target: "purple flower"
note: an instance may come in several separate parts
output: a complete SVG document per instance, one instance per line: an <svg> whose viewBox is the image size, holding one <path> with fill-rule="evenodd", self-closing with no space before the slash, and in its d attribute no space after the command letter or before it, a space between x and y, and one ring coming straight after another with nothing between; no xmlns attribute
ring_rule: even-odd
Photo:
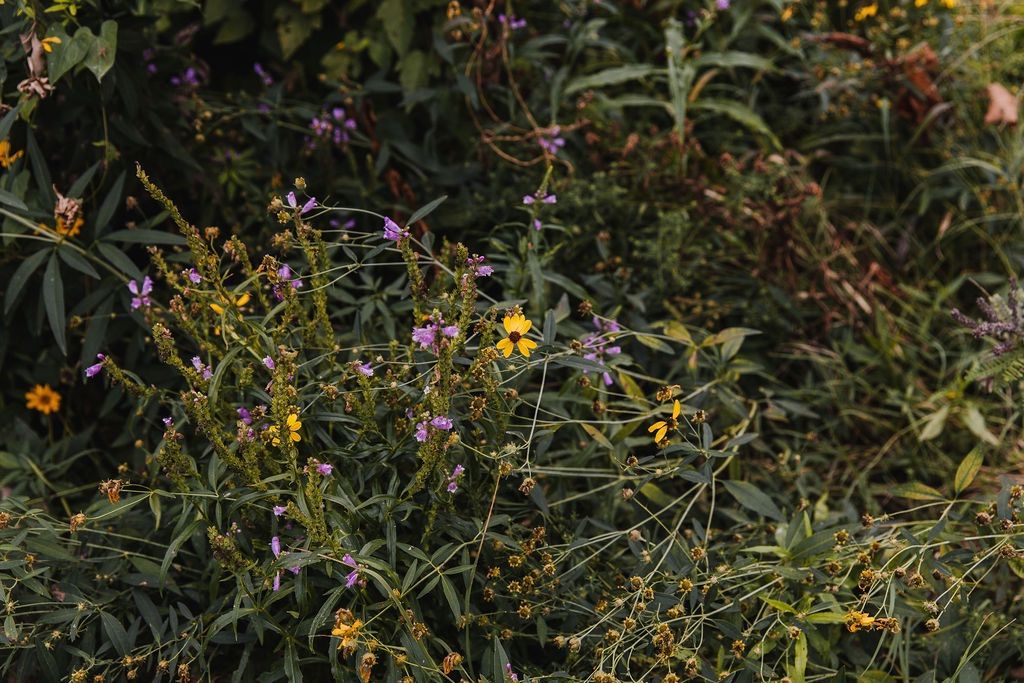
<svg viewBox="0 0 1024 683"><path fill-rule="evenodd" d="M538 143L546 153L556 155L560 148L565 147L565 139L559 136L560 130L560 126L555 126L550 129L549 134L538 137Z"/></svg>
<svg viewBox="0 0 1024 683"><path fill-rule="evenodd" d="M297 565L289 567L289 571L294 575L298 575L301 571L301 567Z"/></svg>
<svg viewBox="0 0 1024 683"><path fill-rule="evenodd" d="M268 355L263 358L262 361L266 368L270 370L274 370L276 368L276 364L272 357Z"/></svg>
<svg viewBox="0 0 1024 683"><path fill-rule="evenodd" d="M492 275L494 271L493 267L485 264L485 256L475 255L467 259L467 264L473 274L477 277L487 277Z"/></svg>
<svg viewBox="0 0 1024 683"><path fill-rule="evenodd" d="M244 424L248 425L252 425L252 418L250 412L244 407L238 407L237 412L239 418Z"/></svg>
<svg viewBox="0 0 1024 683"><path fill-rule="evenodd" d="M195 268L191 268L187 273L187 277L193 284L197 284L201 282L202 278L199 272Z"/></svg>
<svg viewBox="0 0 1024 683"><path fill-rule="evenodd" d="M389 217L385 217L384 222L384 232L383 230L384 239L397 242L400 240L409 236L408 230L401 228Z"/></svg>
<svg viewBox="0 0 1024 683"><path fill-rule="evenodd" d="M200 85L200 79L199 74L194 67L190 67L180 74L170 78L170 83L176 87L179 87L184 85L195 88Z"/></svg>
<svg viewBox="0 0 1024 683"><path fill-rule="evenodd" d="M510 663L506 663L504 668L505 668L506 675L512 683L518 683L518 675L513 672L512 668Z"/></svg>
<svg viewBox="0 0 1024 683"><path fill-rule="evenodd" d="M427 349L431 348L434 346L437 329L436 330L436 325L432 324L419 328L414 328L412 334L413 341L420 344L422 348Z"/></svg>
<svg viewBox="0 0 1024 683"><path fill-rule="evenodd" d="M427 421L420 421L416 426L416 430L414 435L416 440L421 443L426 441L428 437Z"/></svg>
<svg viewBox="0 0 1024 683"><path fill-rule="evenodd" d="M458 337L459 329L457 325L446 325L442 317L435 313L431 318L429 323L425 326L413 329L412 334L413 341L417 343L425 350L432 350L435 354L439 352L443 337L452 338Z"/></svg>
<svg viewBox="0 0 1024 683"><path fill-rule="evenodd" d="M333 466L329 464L325 463L321 463L316 466L316 470L320 475L325 476L330 476L333 470Z"/></svg>
<svg viewBox="0 0 1024 683"><path fill-rule="evenodd" d="M270 546L275 558L279 558L281 554L281 542L279 536L274 536L271 540Z"/></svg>
<svg viewBox="0 0 1024 683"><path fill-rule="evenodd" d="M429 422L432 426L440 430L448 431L452 428L453 424L452 420L446 416L436 416Z"/></svg>
<svg viewBox="0 0 1024 683"><path fill-rule="evenodd" d="M353 568L353 570L346 577L346 588L352 588L357 583L359 576L359 568L358 564L350 554L346 553L341 560L343 564Z"/></svg>
<svg viewBox="0 0 1024 683"><path fill-rule="evenodd" d="M456 493L459 487L459 482L465 470L464 466L458 463L453 469L452 473L449 475L448 480L447 491L450 493Z"/></svg>
<svg viewBox="0 0 1024 683"><path fill-rule="evenodd" d="M549 194L542 199L543 203L549 204L553 204L557 203L557 196L554 194Z"/></svg>
<svg viewBox="0 0 1024 683"><path fill-rule="evenodd" d="M273 509L273 514L277 517L281 516L286 512L287 508L284 506L273 506L272 511Z"/></svg>
<svg viewBox="0 0 1024 683"><path fill-rule="evenodd" d="M152 279L149 276L145 276L141 284L137 280L133 280L128 283L128 289L134 296L131 301L131 305L132 311L144 306L148 307L152 304L149 295L152 291L153 287Z"/></svg>
<svg viewBox="0 0 1024 683"><path fill-rule="evenodd" d="M162 418L162 422L163 422L166 428L171 428L174 426L174 422L172 417L169 416L167 417Z"/></svg>
<svg viewBox="0 0 1024 683"><path fill-rule="evenodd" d="M212 378L212 370L203 364L199 356L195 356L190 360L195 370L201 375L204 380L208 380Z"/></svg>
<svg viewBox="0 0 1024 683"><path fill-rule="evenodd" d="M85 369L85 378L91 378L100 373L103 369L103 362L105 358L104 354L101 353L96 356L98 362L90 366Z"/></svg>
<svg viewBox="0 0 1024 683"><path fill-rule="evenodd" d="M730 9L730 0L716 0L716 8L723 11Z"/></svg>
<svg viewBox="0 0 1024 683"><path fill-rule="evenodd" d="M533 226L536 231L540 231L542 228L542 224L540 220L540 219L535 218L533 221Z"/></svg>
<svg viewBox="0 0 1024 683"><path fill-rule="evenodd" d="M363 364L356 364L356 370L361 374L366 377L372 377L374 374L374 370L370 362L367 362Z"/></svg>
<svg viewBox="0 0 1024 683"><path fill-rule="evenodd" d="M281 572L276 572L273 582L273 591L276 592L280 590L281 582Z"/></svg>
<svg viewBox="0 0 1024 683"><path fill-rule="evenodd" d="M521 202L525 205L532 205L535 201L535 197L532 195L524 195Z"/></svg>
<svg viewBox="0 0 1024 683"><path fill-rule="evenodd" d="M272 76L266 71L260 63L256 62L253 66L254 71L261 80L265 87L270 87L274 82Z"/></svg>
<svg viewBox="0 0 1024 683"><path fill-rule="evenodd" d="M454 325L450 325L442 328L442 331L444 335L450 338L454 338L458 336L459 330L458 326Z"/></svg>
<svg viewBox="0 0 1024 683"><path fill-rule="evenodd" d="M316 207L316 197L310 197L300 208L297 203L297 199L294 192L289 192L286 197L288 206L293 209L298 209L301 216Z"/></svg>

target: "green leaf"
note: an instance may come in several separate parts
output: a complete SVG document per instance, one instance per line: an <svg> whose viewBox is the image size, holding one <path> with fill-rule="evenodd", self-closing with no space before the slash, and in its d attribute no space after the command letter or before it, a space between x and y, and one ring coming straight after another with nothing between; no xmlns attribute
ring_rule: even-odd
<svg viewBox="0 0 1024 683"><path fill-rule="evenodd" d="M442 195L415 211L405 224L407 225L411 225L423 219L435 210L442 203L447 200L448 196L446 195Z"/></svg>
<svg viewBox="0 0 1024 683"><path fill-rule="evenodd" d="M115 231L105 236L103 241L116 241L126 243L156 244L177 245L186 245L187 241L184 237L178 234L165 232L157 230L140 228L131 230L121 230Z"/></svg>
<svg viewBox="0 0 1024 683"><path fill-rule="evenodd" d="M95 279L100 279L100 275L90 263L80 254L71 247L62 244L57 248L57 252L61 259L71 267Z"/></svg>
<svg viewBox="0 0 1024 683"><path fill-rule="evenodd" d="M610 440L599 430L593 426L587 423L580 423L580 425L589 436L602 446L610 450L614 449L614 447Z"/></svg>
<svg viewBox="0 0 1024 683"><path fill-rule="evenodd" d="M88 27L80 27L75 33L73 37L69 37L62 30L55 33L62 40L62 44L48 55L48 70L47 74L51 83L55 83L65 74L83 61L96 41L96 37Z"/></svg>
<svg viewBox="0 0 1024 683"><path fill-rule="evenodd" d="M734 480L723 480L722 483L725 487L737 500L743 506L763 516L780 522L785 521L783 514L773 501L757 487L747 482Z"/></svg>
<svg viewBox="0 0 1024 683"><path fill-rule="evenodd" d="M574 79L568 83L565 89L565 94L568 95L585 90L610 86L634 80L640 80L656 74L664 74L665 70L652 65L642 64L633 64L618 67L614 67L592 74Z"/></svg>
<svg viewBox="0 0 1024 683"><path fill-rule="evenodd" d="M7 190L0 189L0 203L6 204L22 211L27 211L28 209L27 205L19 198Z"/></svg>
<svg viewBox="0 0 1024 683"><path fill-rule="evenodd" d="M84 172L80 175L69 189L67 193L67 197L78 198L82 197L88 184L99 169L102 163L101 161L97 161Z"/></svg>
<svg viewBox="0 0 1024 683"><path fill-rule="evenodd" d="M392 46L400 56L404 56L408 49L412 39L413 31L413 12L409 0L383 0L379 5L376 15L383 23L384 31Z"/></svg>
<svg viewBox="0 0 1024 683"><path fill-rule="evenodd" d="M777 151L783 148L778 139L761 117L746 105L734 101L715 99L700 99L696 102L691 103L690 107L694 110L723 115L728 117L752 131L765 137Z"/></svg>
<svg viewBox="0 0 1024 683"><path fill-rule="evenodd" d="M999 442L997 438L987 427L985 419L975 404L969 404L963 416L964 423L973 434L980 439L991 445L998 445Z"/></svg>
<svg viewBox="0 0 1024 683"><path fill-rule="evenodd" d="M921 442L933 439L940 435L943 431L950 409L949 405L944 405L938 410L930 414L925 420L925 425L918 438Z"/></svg>
<svg viewBox="0 0 1024 683"><path fill-rule="evenodd" d="M52 253L49 260L44 276L43 291L44 302L48 321L56 341L62 352L66 355L66 340L65 331L66 323L63 285L60 272L59 261L56 253Z"/></svg>
<svg viewBox="0 0 1024 683"><path fill-rule="evenodd" d="M664 353L673 353L673 348L657 337L640 333L636 333L635 338L642 344L657 351Z"/></svg>
<svg viewBox="0 0 1024 683"><path fill-rule="evenodd" d="M4 139L8 138L10 131L20 112L21 108L21 101L6 113L0 121L0 139Z"/></svg>
<svg viewBox="0 0 1024 683"><path fill-rule="evenodd" d="M644 400L645 396L642 390L636 382L632 378L621 371L617 372L617 378L627 395L639 401Z"/></svg>
<svg viewBox="0 0 1024 683"><path fill-rule="evenodd" d="M771 60L751 53L739 51L727 51L723 52L711 52L703 53L696 61L697 65L701 67L740 68L750 68L765 71L776 71L776 67Z"/></svg>
<svg viewBox="0 0 1024 683"><path fill-rule="evenodd" d="M5 314L9 313L17 297L27 282L30 276L39 268L42 263L51 252L46 249L42 249L27 257L19 265L9 282L5 295L4 310Z"/></svg>
<svg viewBox="0 0 1024 683"><path fill-rule="evenodd" d="M96 248L107 260L130 279L141 280L143 276L141 272L131 259L115 246L102 242L97 242Z"/></svg>
<svg viewBox="0 0 1024 683"><path fill-rule="evenodd" d="M958 495L968 488L976 477L983 463L983 455L980 448L974 448L966 455L958 467L954 479L954 491Z"/></svg>
<svg viewBox="0 0 1024 683"><path fill-rule="evenodd" d="M127 632L118 619L112 615L106 612L100 612L100 616L104 631L115 650L119 655L123 656L130 653L131 648L131 643Z"/></svg>
<svg viewBox="0 0 1024 683"><path fill-rule="evenodd" d="M91 71L100 82L106 74L113 66L115 59L117 47L117 36L118 24L112 20L108 20L101 23L100 33L90 45L84 61L85 66Z"/></svg>
<svg viewBox="0 0 1024 683"><path fill-rule="evenodd" d="M101 204L95 219L95 235L101 235L105 230L113 216L120 202L126 178L126 172L122 171L117 178Z"/></svg>
<svg viewBox="0 0 1024 683"><path fill-rule="evenodd" d="M944 499L943 495L935 489L920 482L913 482L890 487L889 492L894 496L910 500L931 501Z"/></svg>
<svg viewBox="0 0 1024 683"><path fill-rule="evenodd" d="M806 635L801 631L794 646L794 662L790 672L790 680L794 683L805 683L805 675L808 659L808 648Z"/></svg>

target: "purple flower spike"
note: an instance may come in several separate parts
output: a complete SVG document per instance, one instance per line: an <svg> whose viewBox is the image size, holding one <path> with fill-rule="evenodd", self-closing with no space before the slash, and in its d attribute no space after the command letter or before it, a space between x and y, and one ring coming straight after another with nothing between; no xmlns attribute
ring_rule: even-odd
<svg viewBox="0 0 1024 683"><path fill-rule="evenodd" d="M239 418L244 424L248 425L252 425L252 418L250 412L244 407L238 407L237 412Z"/></svg>
<svg viewBox="0 0 1024 683"><path fill-rule="evenodd" d="M427 423L426 421L422 421L416 424L415 439L419 442L425 442L428 436Z"/></svg>
<svg viewBox="0 0 1024 683"><path fill-rule="evenodd" d="M453 423L451 419L445 416L436 416L431 420L430 424L437 429L447 431L451 429L453 425Z"/></svg>
<svg viewBox="0 0 1024 683"><path fill-rule="evenodd" d="M98 362L86 368L85 373L86 378L91 378L100 373L103 369L103 362L105 358L104 354L101 353L96 356Z"/></svg>
<svg viewBox="0 0 1024 683"><path fill-rule="evenodd" d="M330 476L333 470L333 466L326 463L318 464L316 468L317 472L323 476Z"/></svg>
<svg viewBox="0 0 1024 683"><path fill-rule="evenodd" d="M384 229L383 231L384 239L397 242L409 236L408 230L401 228L389 217L385 217L384 222Z"/></svg>

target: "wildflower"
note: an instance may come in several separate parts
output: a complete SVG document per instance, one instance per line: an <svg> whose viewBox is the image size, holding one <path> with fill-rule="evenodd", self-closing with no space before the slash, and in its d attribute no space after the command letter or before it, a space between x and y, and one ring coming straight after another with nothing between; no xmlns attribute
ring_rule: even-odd
<svg viewBox="0 0 1024 683"><path fill-rule="evenodd" d="M262 360L262 362L268 370L273 370L276 368L276 364L271 356L267 355Z"/></svg>
<svg viewBox="0 0 1024 683"><path fill-rule="evenodd" d="M286 512L287 508L284 506L279 506L275 505L272 509L273 513L276 517L280 517Z"/></svg>
<svg viewBox="0 0 1024 683"><path fill-rule="evenodd" d="M451 429L453 425L453 423L451 419L445 416L436 416L431 420L430 424L434 427L440 430L447 431Z"/></svg>
<svg viewBox="0 0 1024 683"><path fill-rule="evenodd" d="M940 0L940 4L947 9L951 9L955 8L957 3L956 0Z"/></svg>
<svg viewBox="0 0 1024 683"><path fill-rule="evenodd" d="M349 131L357 129L357 124L354 118L347 118L345 108L335 107L330 112L324 111L310 120L309 127L313 134L313 138L307 138L307 148L315 149L315 139L330 141L337 145L349 142L350 138Z"/></svg>
<svg viewBox="0 0 1024 683"><path fill-rule="evenodd" d="M730 6L730 0L716 0L716 8L721 11L729 10Z"/></svg>
<svg viewBox="0 0 1024 683"><path fill-rule="evenodd" d="M85 369L85 378L91 378L97 375L102 371L105 358L104 354L97 354L96 359L98 362L90 366Z"/></svg>
<svg viewBox="0 0 1024 683"><path fill-rule="evenodd" d="M316 470L320 475L325 476L330 476L333 471L333 466L329 464L325 463L321 463L316 466Z"/></svg>
<svg viewBox="0 0 1024 683"><path fill-rule="evenodd" d="M856 632L859 630L872 628L876 619L863 612L852 610L845 615L844 620L849 632Z"/></svg>
<svg viewBox="0 0 1024 683"><path fill-rule="evenodd" d="M303 281L297 276L293 276L291 269L286 263L277 270L278 277L284 282L290 284L293 289L301 289L304 285ZM278 301L283 300L283 295L280 289L280 285L274 285L274 292L275 296Z"/></svg>
<svg viewBox="0 0 1024 683"><path fill-rule="evenodd" d="M279 558L281 554L281 544L279 536L273 536L271 540L270 546L275 558Z"/></svg>
<svg viewBox="0 0 1024 683"><path fill-rule="evenodd" d="M263 67L260 63L256 62L253 66L254 71L260 79L265 87L273 85L274 81L272 77Z"/></svg>
<svg viewBox="0 0 1024 683"><path fill-rule="evenodd" d="M502 352L505 358L511 357L514 348L518 348L519 352L525 357L529 357L532 349L537 347L537 343L525 337L533 323L521 314L509 314L504 317L503 326L507 336L496 344L497 349Z"/></svg>
<svg viewBox="0 0 1024 683"><path fill-rule="evenodd" d="M668 432L677 428L677 419L681 410L681 406L679 401L675 399L671 418L665 420L657 421L648 428L649 433L656 432L654 439L655 443L660 443L665 437Z"/></svg>
<svg viewBox="0 0 1024 683"><path fill-rule="evenodd" d="M540 231L542 228L542 223L539 218L535 218L532 223L533 227L536 231Z"/></svg>
<svg viewBox="0 0 1024 683"><path fill-rule="evenodd" d="M189 67L179 75L173 76L169 79L171 84L176 87L179 87L184 85L196 88L201 84L199 72L193 67Z"/></svg>
<svg viewBox="0 0 1024 683"><path fill-rule="evenodd" d="M128 283L128 289L134 295L131 301L131 309L134 310L144 306L148 307L151 303L149 296L153 288L153 284L152 280L149 276L145 276L141 284L137 281L133 280Z"/></svg>
<svg viewBox="0 0 1024 683"><path fill-rule="evenodd" d="M485 257L474 254L472 257L467 258L467 264L471 272L477 277L488 277L492 275L494 271L493 267L484 264Z"/></svg>
<svg viewBox="0 0 1024 683"><path fill-rule="evenodd" d="M273 591L276 592L280 590L281 582L280 583L281 574L280 572L276 572L273 582Z"/></svg>
<svg viewBox="0 0 1024 683"><path fill-rule="evenodd" d="M359 576L359 565L349 553L346 553L341 560L343 564L353 568L353 569L346 577L346 588L352 588L358 580Z"/></svg>
<svg viewBox="0 0 1024 683"><path fill-rule="evenodd" d="M362 364L356 363L355 367L357 371L361 374L366 377L372 377L374 374L374 370L370 362L367 362Z"/></svg>
<svg viewBox="0 0 1024 683"><path fill-rule="evenodd" d="M505 670L506 676L511 683L518 683L518 675L512 672L512 668L510 663L505 663Z"/></svg>
<svg viewBox="0 0 1024 683"><path fill-rule="evenodd" d="M53 36L44 38L39 42L44 51L48 53L52 53L54 45L58 45L62 43L62 40L57 36Z"/></svg>
<svg viewBox="0 0 1024 683"><path fill-rule="evenodd" d="M239 417L240 421L247 425L251 425L253 421L250 411L244 407L239 407L236 411Z"/></svg>
<svg viewBox="0 0 1024 683"><path fill-rule="evenodd" d="M360 628L363 624L362 620L356 619L351 624L347 624L337 621L331 633L334 636L340 638L338 650L343 650L355 648Z"/></svg>
<svg viewBox="0 0 1024 683"><path fill-rule="evenodd" d="M23 156L25 150L20 150L12 154L10 140L6 139L0 141L0 167L6 169L13 165L17 160Z"/></svg>
<svg viewBox="0 0 1024 683"><path fill-rule="evenodd" d="M915 7L919 8L924 6L930 1L928 0L915 0Z"/></svg>
<svg viewBox="0 0 1024 683"><path fill-rule="evenodd" d="M69 523L69 528L72 533L76 532L80 528L85 525L87 518L85 514L80 512L70 517Z"/></svg>
<svg viewBox="0 0 1024 683"><path fill-rule="evenodd" d="M297 199L294 192L289 192L286 197L288 206L293 209L298 209L300 215L303 215L316 207L316 197L310 197L300 208L297 203Z"/></svg>
<svg viewBox="0 0 1024 683"><path fill-rule="evenodd" d="M857 22L861 22L870 17L876 16L878 11L878 4L873 2L858 9L854 16L854 20Z"/></svg>
<svg viewBox="0 0 1024 683"><path fill-rule="evenodd" d="M197 284L201 282L202 278L198 271L193 267L186 273L187 277L193 284Z"/></svg>
<svg viewBox="0 0 1024 683"><path fill-rule="evenodd" d="M40 385L36 384L30 391L25 394L27 408L35 410L47 415L59 411L61 400L60 394L51 388L48 384Z"/></svg>
<svg viewBox="0 0 1024 683"><path fill-rule="evenodd" d="M168 416L161 419L166 428L170 429L174 426L174 422L172 417Z"/></svg>
<svg viewBox="0 0 1024 683"><path fill-rule="evenodd" d="M421 443L426 441L428 437L427 422L426 420L417 423L416 428L414 435L416 440Z"/></svg>
<svg viewBox="0 0 1024 683"><path fill-rule="evenodd" d="M454 338L458 336L459 330L458 326L454 325L445 325L445 321L436 312L431 317L429 323L422 327L413 329L412 335L414 342L419 343L422 349L432 351L438 354L442 341L446 338Z"/></svg>
<svg viewBox="0 0 1024 683"><path fill-rule="evenodd" d="M462 464L457 464L453 469L452 473L449 475L448 479L447 492L454 494L458 489L460 480L464 473L465 469Z"/></svg>
<svg viewBox="0 0 1024 683"><path fill-rule="evenodd" d="M251 297L249 293L244 293L234 301L233 305L236 309L245 306L250 301ZM210 303L209 305L212 310L219 315L223 315L225 311L224 306L216 303Z"/></svg>
<svg viewBox="0 0 1024 683"><path fill-rule="evenodd" d="M566 144L564 138L560 137L560 126L555 126L551 128L549 133L538 137L538 143L547 154L554 155Z"/></svg>
<svg viewBox="0 0 1024 683"><path fill-rule="evenodd" d="M84 219L79 215L74 218L69 226L63 216L57 216L54 230L59 234L66 237L73 237L79 235L84 224Z"/></svg>
<svg viewBox="0 0 1024 683"><path fill-rule="evenodd" d="M615 321L610 319L606 320L594 315L593 322L597 332L584 337L581 341L584 351L583 358L603 366L607 357L621 354L621 346L610 346L611 338L602 335L621 331L621 326ZM603 371L602 376L604 384L609 386L614 382L609 371Z"/></svg>
<svg viewBox="0 0 1024 683"><path fill-rule="evenodd" d="M410 237L407 229L401 228L389 217L385 217L384 221L384 239L397 242L404 238Z"/></svg>
<svg viewBox="0 0 1024 683"><path fill-rule="evenodd" d="M498 20L500 24L508 26L510 30L518 30L526 27L528 22L524 19L517 19L513 16L507 16L504 14L498 14Z"/></svg>
<svg viewBox="0 0 1024 683"><path fill-rule="evenodd" d="M301 442L301 435L297 432L301 427L301 423L296 413L290 413L287 418L285 425L288 432L288 437L291 442ZM281 442L278 425L271 425L267 428L267 432L271 435L271 443L275 446L279 446Z"/></svg>
<svg viewBox="0 0 1024 683"><path fill-rule="evenodd" d="M204 380L210 380L213 374L211 368L203 364L199 356L195 356L191 358L191 363L196 371L196 372L200 374Z"/></svg>

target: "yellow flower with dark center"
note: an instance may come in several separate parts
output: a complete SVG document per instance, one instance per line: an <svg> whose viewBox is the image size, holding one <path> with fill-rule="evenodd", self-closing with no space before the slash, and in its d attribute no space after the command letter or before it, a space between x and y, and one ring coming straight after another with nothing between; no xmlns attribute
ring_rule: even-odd
<svg viewBox="0 0 1024 683"><path fill-rule="evenodd" d="M497 349L502 352L505 358L510 357L516 347L524 357L529 357L532 349L537 347L537 343L525 337L533 323L521 314L511 314L505 316L503 320L503 326L507 336L496 344Z"/></svg>
<svg viewBox="0 0 1024 683"><path fill-rule="evenodd" d="M856 632L859 630L872 628L876 619L863 612L852 610L845 615L845 622L849 632Z"/></svg>
<svg viewBox="0 0 1024 683"><path fill-rule="evenodd" d="M236 308L241 308L249 302L251 298L250 294L246 293L238 297L232 305ZM224 306L216 303L210 303L210 308L219 315L222 315L225 311Z"/></svg>
<svg viewBox="0 0 1024 683"><path fill-rule="evenodd" d="M59 411L61 400L61 396L47 384L42 385L37 385L31 390L25 394L27 408L39 411L47 415Z"/></svg>
<svg viewBox="0 0 1024 683"><path fill-rule="evenodd" d="M861 7L855 14L854 19L856 22L860 22L870 17L876 16L878 11L878 3L872 3Z"/></svg>
<svg viewBox="0 0 1024 683"><path fill-rule="evenodd" d="M655 433L654 438L655 443L660 443L669 431L674 431L678 425L678 420L681 410L681 406L679 401L675 400L671 417L666 420L660 420L651 425L648 429L648 433Z"/></svg>
<svg viewBox="0 0 1024 683"><path fill-rule="evenodd" d="M301 441L301 436L298 432L302 425L296 413L290 413L286 420L286 428L288 431L288 438L293 442L297 442ZM279 434L279 430L277 425L272 425L267 428L268 433L272 435L271 442L274 446L278 446L282 443Z"/></svg>
<svg viewBox="0 0 1024 683"><path fill-rule="evenodd" d="M62 41L59 37L55 36L45 38L41 40L41 46L45 52L50 53L53 51L53 45L57 45L62 43Z"/></svg>
<svg viewBox="0 0 1024 683"><path fill-rule="evenodd" d="M11 145L8 139L0 140L0 167L8 168L12 165L25 153L22 149L12 154L11 152Z"/></svg>
<svg viewBox="0 0 1024 683"><path fill-rule="evenodd" d="M84 220L79 214L70 226L66 225L63 217L58 217L56 221L55 231L59 234L64 236L71 237L77 236L81 232L81 228L84 224Z"/></svg>

